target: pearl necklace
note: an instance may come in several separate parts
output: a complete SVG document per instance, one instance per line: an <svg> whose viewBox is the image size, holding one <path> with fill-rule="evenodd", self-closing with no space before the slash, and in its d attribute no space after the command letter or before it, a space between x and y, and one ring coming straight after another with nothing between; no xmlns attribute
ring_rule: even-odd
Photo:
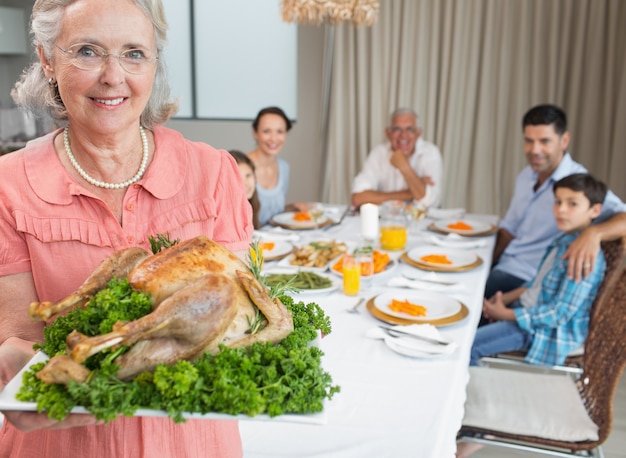
<svg viewBox="0 0 626 458"><path fill-rule="evenodd" d="M67 155L71 163L81 177L91 184L98 187L109 189L119 189L124 188L138 181L144 174L147 167L149 155L149 150L147 137L145 133L144 128L140 125L140 132L142 143L143 152L141 163L138 171L131 179L118 183L109 183L98 180L95 179L86 173L78 163L71 150L68 132L70 127L65 127L64 132L64 144Z"/></svg>

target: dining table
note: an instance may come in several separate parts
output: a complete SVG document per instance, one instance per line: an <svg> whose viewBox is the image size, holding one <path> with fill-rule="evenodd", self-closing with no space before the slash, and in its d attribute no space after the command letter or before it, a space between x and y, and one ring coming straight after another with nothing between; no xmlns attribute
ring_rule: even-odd
<svg viewBox="0 0 626 458"><path fill-rule="evenodd" d="M468 214L463 216L464 220L484 223L494 229L487 234L462 239L475 241L472 247L457 249L476 256L481 262L466 270L434 273L405 261L408 251L431 246L434 253L443 248L433 242L446 240L444 236L432 230L435 220L428 217L410 224L405 249L388 252L391 262L387 270L374 276L370 284L362 287L357 296L345 295L341 287L320 293L294 294L295 299L319 304L331 321L332 332L320 339L318 345L323 352L322 365L341 390L325 403L322 419L310 422L278 417L265 421L243 419L239 423L245 458L309 457L455 457L456 435L463 420L470 350L482 309L484 285L489 272L497 222L496 215ZM389 293L401 295L408 291L398 279L406 277L432 279L429 275L455 285L437 292L461 303L466 311L462 319L436 327L440 337L455 344L453 353L416 357L396 352L381 339L371 338L372 330L385 323L373 313L370 301L380 295ZM265 227L254 236L264 239L288 240L296 247L314 241L332 240L345 242L351 247L368 242L361 239L360 215L348 214L329 225L308 230L291 230L278 227ZM264 271L285 264L284 260L267 262ZM358 313L347 312L362 297L366 303L357 308Z"/></svg>

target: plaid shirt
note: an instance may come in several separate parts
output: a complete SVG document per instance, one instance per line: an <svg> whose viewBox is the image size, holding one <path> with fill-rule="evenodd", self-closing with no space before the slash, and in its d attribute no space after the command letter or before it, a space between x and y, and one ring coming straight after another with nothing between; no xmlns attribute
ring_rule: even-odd
<svg viewBox="0 0 626 458"><path fill-rule="evenodd" d="M532 343L525 359L528 363L552 365L563 363L568 353L582 345L587 337L591 307L604 276L606 264L602 250L597 256L593 270L588 277L578 283L567 278L567 262L561 258L571 243L580 233L564 234L551 243L543 257L541 265L552 248L556 250L553 264L542 280L541 289L536 304L528 309L522 307L514 309L517 322L520 328L532 334ZM531 285L532 281L525 285Z"/></svg>

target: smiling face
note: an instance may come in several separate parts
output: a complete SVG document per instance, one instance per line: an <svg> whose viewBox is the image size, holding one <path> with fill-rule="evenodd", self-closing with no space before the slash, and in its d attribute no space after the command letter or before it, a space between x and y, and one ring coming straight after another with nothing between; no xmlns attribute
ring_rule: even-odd
<svg viewBox="0 0 626 458"><path fill-rule="evenodd" d="M582 191L575 191L571 189L563 187L558 187L555 192L555 199L553 209L557 227L562 231L569 233L583 229L589 225L593 219L597 217L601 213L602 207L601 203L590 206L590 201Z"/></svg>
<svg viewBox="0 0 626 458"><path fill-rule="evenodd" d="M111 2L96 0L79 0L69 5L65 10L55 45L65 50L78 43L87 43L99 46L114 55L108 57L100 70L86 71L73 66L69 55L55 47L52 57L49 61L39 52L46 77L55 79L62 99L67 111L70 124L74 127L94 133L106 134L126 129L137 130L140 116L150 98L157 64L151 64L145 73L131 75L122 68L116 56L129 49L143 49L152 56L156 56L156 45L153 26L148 17L131 0Z"/></svg>
<svg viewBox="0 0 626 458"><path fill-rule="evenodd" d="M391 144L392 150L397 151L399 150L403 152L408 156L414 152L415 145L421 133L421 129L417 125L417 120L412 114L401 114L393 117L391 125L386 130L386 135Z"/></svg>
<svg viewBox="0 0 626 458"><path fill-rule="evenodd" d="M279 115L271 113L267 113L260 118L257 130L252 132L260 151L265 154L275 156L280 152L284 145L287 134L287 126L285 120Z"/></svg>
<svg viewBox="0 0 626 458"><path fill-rule="evenodd" d="M244 163L238 163L239 168L239 172L244 184L247 200L251 199L255 191L256 185L256 181L254 172L248 164Z"/></svg>
<svg viewBox="0 0 626 458"><path fill-rule="evenodd" d="M563 157L569 143L569 132L564 132L561 136L556 132L553 125L527 125L524 129L524 148L526 156L531 169L539 174L539 179L542 183L556 169Z"/></svg>

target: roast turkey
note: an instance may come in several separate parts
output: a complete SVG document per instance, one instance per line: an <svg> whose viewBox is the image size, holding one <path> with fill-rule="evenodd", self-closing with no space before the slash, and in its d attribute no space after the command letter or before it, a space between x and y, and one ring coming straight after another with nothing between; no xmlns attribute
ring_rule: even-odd
<svg viewBox="0 0 626 458"><path fill-rule="evenodd" d="M152 371L157 364L170 364L181 359L192 360L207 351L217 352L220 344L233 347L250 345L257 341L274 343L283 339L293 331L293 321L290 313L278 299L272 300L264 287L242 261L220 244L202 236L177 244L153 256L141 249L133 248L117 252L102 263L76 292L56 303L44 302L31 304L29 311L32 318L46 320L69 307L82 306L113 277L127 276L133 289L149 294L153 304L153 311L140 319L125 323L117 323L111 333L92 337L88 337L74 331L67 338L68 356L54 357L37 376L47 383L66 383L70 380L84 381L89 373L77 367L90 356L105 349L122 345L131 346L130 350L115 360L120 366L119 379L129 379L144 371ZM255 333L250 326L260 319L263 323Z"/></svg>

